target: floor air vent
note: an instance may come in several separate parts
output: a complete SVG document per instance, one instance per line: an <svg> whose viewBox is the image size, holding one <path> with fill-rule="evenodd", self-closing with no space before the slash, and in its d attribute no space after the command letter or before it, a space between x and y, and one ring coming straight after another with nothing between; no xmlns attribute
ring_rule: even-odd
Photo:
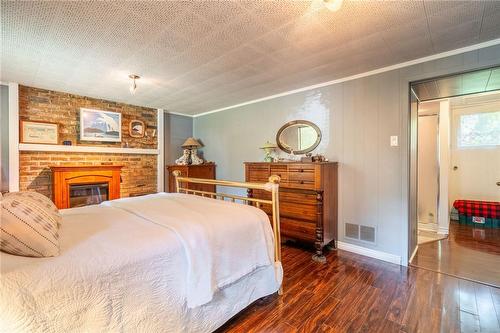
<svg viewBox="0 0 500 333"><path fill-rule="evenodd" d="M359 225L355 224L347 223L345 223L345 236L350 238L359 239Z"/></svg>
<svg viewBox="0 0 500 333"><path fill-rule="evenodd" d="M375 243L375 227L355 224L349 223L345 223L345 237L360 240L367 242Z"/></svg>
<svg viewBox="0 0 500 333"><path fill-rule="evenodd" d="M367 226L361 225L360 228L360 240L366 241L369 242L375 242L375 228L371 226Z"/></svg>

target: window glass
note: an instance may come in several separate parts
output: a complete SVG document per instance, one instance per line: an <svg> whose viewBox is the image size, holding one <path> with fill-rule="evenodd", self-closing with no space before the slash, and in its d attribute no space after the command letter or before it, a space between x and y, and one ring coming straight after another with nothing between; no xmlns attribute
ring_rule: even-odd
<svg viewBox="0 0 500 333"><path fill-rule="evenodd" d="M500 111L495 112L480 113L460 115L460 125L458 139L458 146L463 148L472 147L491 146L500 145Z"/></svg>

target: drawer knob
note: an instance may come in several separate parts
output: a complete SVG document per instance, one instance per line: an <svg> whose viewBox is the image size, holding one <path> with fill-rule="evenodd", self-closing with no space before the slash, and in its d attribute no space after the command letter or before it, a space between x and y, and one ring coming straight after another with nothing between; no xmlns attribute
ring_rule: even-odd
<svg viewBox="0 0 500 333"><path fill-rule="evenodd" d="M304 180L303 182L301 179L300 184L304 184Z"/></svg>

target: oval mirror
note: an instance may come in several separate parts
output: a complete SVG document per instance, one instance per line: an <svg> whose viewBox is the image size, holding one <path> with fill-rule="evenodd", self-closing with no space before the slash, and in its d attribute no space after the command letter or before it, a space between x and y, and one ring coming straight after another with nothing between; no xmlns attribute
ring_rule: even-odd
<svg viewBox="0 0 500 333"><path fill-rule="evenodd" d="M276 137L276 141L280 149L290 154L298 155L305 154L314 150L319 144L321 140L321 132L318 126L311 122L304 120L294 120L296 121L291 121L282 126L279 130Z"/></svg>

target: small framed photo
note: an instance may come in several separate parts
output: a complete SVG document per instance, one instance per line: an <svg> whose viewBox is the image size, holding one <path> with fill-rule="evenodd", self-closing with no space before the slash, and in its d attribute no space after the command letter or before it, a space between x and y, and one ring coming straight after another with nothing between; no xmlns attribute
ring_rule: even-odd
<svg viewBox="0 0 500 333"><path fill-rule="evenodd" d="M20 129L20 143L41 144L51 144L58 145L58 124L56 123L36 121L29 121L21 120Z"/></svg>
<svg viewBox="0 0 500 333"><path fill-rule="evenodd" d="M129 125L129 135L132 137L136 138L140 138L144 137L145 133L145 124L143 121L137 120L132 120Z"/></svg>
<svg viewBox="0 0 500 333"><path fill-rule="evenodd" d="M121 134L121 113L116 112L96 110L84 108L80 108L80 140L85 141L117 142L121 142L122 135Z"/></svg>

